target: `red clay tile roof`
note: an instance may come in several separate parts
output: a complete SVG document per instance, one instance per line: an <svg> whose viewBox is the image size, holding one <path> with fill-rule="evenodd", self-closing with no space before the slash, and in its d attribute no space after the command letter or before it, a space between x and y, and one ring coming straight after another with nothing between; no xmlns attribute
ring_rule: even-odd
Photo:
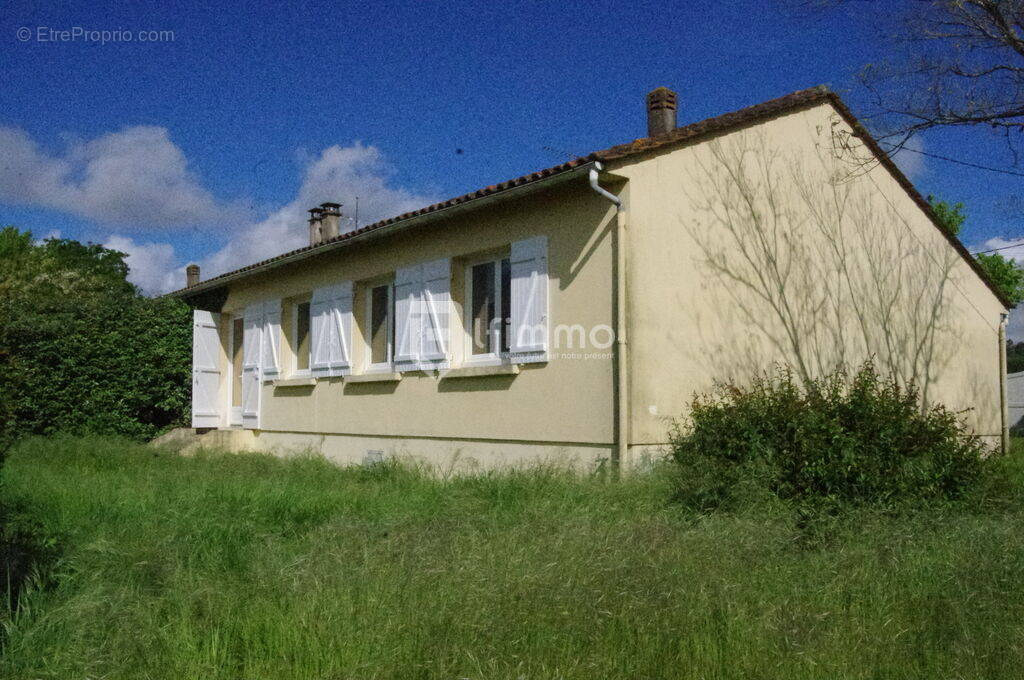
<svg viewBox="0 0 1024 680"><path fill-rule="evenodd" d="M361 235L416 217L428 214L555 176L595 161L606 162L617 161L682 143L692 142L766 120L779 115L791 113L827 102L831 103L864 143L931 220L936 227L1003 304L1008 307L1013 307L959 240L942 227L932 207L894 163L835 93L825 86L816 86L675 129L663 135L637 139L632 142L615 146L560 164L490 186L356 229L319 244L307 246L225 273L202 282L195 287L181 289L168 295L185 297L215 288L221 280L251 271L268 269L283 260L292 260L297 256L304 258L331 250L335 245Z"/></svg>

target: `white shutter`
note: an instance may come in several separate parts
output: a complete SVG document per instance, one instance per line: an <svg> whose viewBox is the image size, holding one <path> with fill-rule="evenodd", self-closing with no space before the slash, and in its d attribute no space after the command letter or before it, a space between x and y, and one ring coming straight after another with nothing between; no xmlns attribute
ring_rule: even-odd
<svg viewBox="0 0 1024 680"><path fill-rule="evenodd" d="M394 289L395 340L394 355L395 368L399 371L417 370L421 346L420 333L420 316L422 281L422 265L396 270Z"/></svg>
<svg viewBox="0 0 1024 680"><path fill-rule="evenodd" d="M218 328L219 314L197 309L193 313L193 376L192 399L192 428L213 428L221 425L220 400L219 396L221 371L220 366L220 338Z"/></svg>
<svg viewBox="0 0 1024 680"><path fill-rule="evenodd" d="M351 367L351 357L353 314L353 285L351 281L347 281L337 284L334 288L335 294L332 299L330 317L331 339L329 358L331 369L334 375L341 375L348 372Z"/></svg>
<svg viewBox="0 0 1024 680"><path fill-rule="evenodd" d="M282 317L281 300L265 300L263 318L263 334L261 367L263 381L276 379L280 373L281 315Z"/></svg>
<svg viewBox="0 0 1024 680"><path fill-rule="evenodd" d="M331 291L329 287L315 289L312 294L310 306L310 340L311 354L310 369L316 376L329 376L330 372L331 314Z"/></svg>
<svg viewBox="0 0 1024 680"><path fill-rule="evenodd" d="M314 375L323 376L344 375L351 368L351 343L353 286L350 280L335 285L316 289L313 294L311 303L312 331L312 345L313 349L311 365Z"/></svg>
<svg viewBox="0 0 1024 680"><path fill-rule="evenodd" d="M511 328L510 351L513 355L513 361L518 363L547 360L549 328L547 236L538 236L529 239L514 242L511 247L510 267L511 271Z"/></svg>
<svg viewBox="0 0 1024 680"><path fill-rule="evenodd" d="M446 258L422 264L423 274L421 316L421 349L420 358L425 362L435 362L431 367L446 368L449 357L450 337L449 323L450 319L451 299L450 293L451 269L450 259Z"/></svg>
<svg viewBox="0 0 1024 680"><path fill-rule="evenodd" d="M264 306L260 304L255 304L247 307L244 312L243 329L242 405L242 413L243 427L250 429L259 429L261 391L260 368L260 358L262 353L263 323Z"/></svg>

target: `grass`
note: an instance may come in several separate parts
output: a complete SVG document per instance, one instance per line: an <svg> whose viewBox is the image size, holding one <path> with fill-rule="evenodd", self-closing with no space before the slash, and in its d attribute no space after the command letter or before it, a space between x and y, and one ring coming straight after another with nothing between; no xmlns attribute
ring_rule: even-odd
<svg viewBox="0 0 1024 680"><path fill-rule="evenodd" d="M313 458L282 460L257 455L178 458L114 440L57 438L28 440L14 451L7 466L5 494L60 548L52 587L32 590L6 622L0 678L472 678L477 679L756 678L1018 678L1024 661L1024 452L996 463L987 486L972 505L895 518L865 513L837 524L825 539L809 546L786 513L767 509L699 517L669 503L671 482L660 472L630 477L618 484L544 468L438 481L401 467L340 469Z"/></svg>

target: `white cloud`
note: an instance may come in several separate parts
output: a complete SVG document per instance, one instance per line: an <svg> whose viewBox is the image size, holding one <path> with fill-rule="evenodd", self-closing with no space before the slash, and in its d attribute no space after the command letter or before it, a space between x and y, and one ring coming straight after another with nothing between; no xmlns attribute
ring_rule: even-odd
<svg viewBox="0 0 1024 680"><path fill-rule="evenodd" d="M149 294L158 295L184 286L184 267L177 264L177 259L173 246L166 243L155 243L141 244L128 237L115 235L110 237L102 246L125 253L129 271L128 280Z"/></svg>
<svg viewBox="0 0 1024 680"><path fill-rule="evenodd" d="M357 143L349 146L334 145L307 159L302 181L294 198L261 219L215 198L190 169L183 151L172 141L166 127L134 126L90 140L71 142L61 154L44 152L33 138L20 128L0 126L0 203L35 206L61 211L97 222L101 228L117 228L104 245L126 253L131 272L129 279L148 293L161 293L183 285L182 264L170 243L138 239L138 234L156 230L165 232L203 225L216 225L222 234L226 229L230 241L222 249L200 260L204 279L308 244L307 209L326 201L343 203L343 215L352 219L358 198L359 223L365 224L430 204L433 198L393 185L394 172L378 148ZM349 220L343 220L343 232L355 225Z"/></svg>
<svg viewBox="0 0 1024 680"><path fill-rule="evenodd" d="M394 172L378 148L357 143L350 146L331 146L309 160L299 189L295 197L260 221L241 224L230 236L231 241L220 250L200 260L201 272L204 279L308 245L307 210L327 200L342 203L343 216L353 217L357 196L359 200L359 220L362 225L422 207L433 202L432 198L391 184ZM169 243L137 243L129 237L113 236L103 245L129 254L127 260L131 269L130 280L148 293L155 294L181 288L185 280L183 264ZM355 227L351 220L343 220L342 232Z"/></svg>
<svg viewBox="0 0 1024 680"><path fill-rule="evenodd" d="M363 225L425 206L433 202L433 198L391 185L394 170L386 162L380 150L357 142L350 146L330 146L310 161L304 172L304 178L295 198L264 219L238 232L227 246L200 262L204 279L308 244L307 210L326 201L341 202L343 215L352 219L358 197L359 223ZM341 231L353 228L354 224L348 222Z"/></svg>
<svg viewBox="0 0 1024 680"><path fill-rule="evenodd" d="M0 127L0 202L51 208L106 224L129 225L138 230L165 229L239 219L238 210L217 200L204 188L191 170L181 149L172 141L166 128L154 126L137 126L104 135L90 141L72 143L62 155L45 154L27 133L15 127Z"/></svg>
<svg viewBox="0 0 1024 680"><path fill-rule="evenodd" d="M998 250L997 252L1004 257L1014 260L1020 264L1024 264L1024 239L1017 239L1009 240L999 237L995 237L984 242L982 245L975 248L970 248L970 251L975 253L980 252Z"/></svg>
<svg viewBox="0 0 1024 680"><path fill-rule="evenodd" d="M920 136L916 136L910 138L896 153L892 154L892 159L904 174L912 180L917 181L922 175L927 174L926 157L919 153L925 150L924 142Z"/></svg>

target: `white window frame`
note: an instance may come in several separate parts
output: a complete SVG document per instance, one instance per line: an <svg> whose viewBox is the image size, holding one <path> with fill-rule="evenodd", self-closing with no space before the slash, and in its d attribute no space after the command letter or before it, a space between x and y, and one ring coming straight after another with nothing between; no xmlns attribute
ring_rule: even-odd
<svg viewBox="0 0 1024 680"><path fill-rule="evenodd" d="M384 372L394 372L394 329L395 319L394 282L386 282L368 283L365 287L366 292L365 339L366 350L365 361L365 373ZM387 290L387 326L385 330L387 345L386 362L373 363L372 358L373 353L372 340L373 304L373 290L385 286Z"/></svg>
<svg viewBox="0 0 1024 680"><path fill-rule="evenodd" d="M308 377L312 375L312 355L313 351L312 344L312 317L310 314L309 323L309 327L307 333L310 343L308 365L307 369L298 369L299 350L298 335L298 312L300 305L304 304L308 305L311 311L312 307L312 303L311 299L302 299L291 304L291 333L289 345L290 345L292 362L290 376L297 377Z"/></svg>
<svg viewBox="0 0 1024 680"><path fill-rule="evenodd" d="M500 330L497 340L497 352L491 352L484 354L473 354L474 344L472 305L473 297L473 284L472 269L477 266L490 263L494 264L494 286L496 302L495 307L496 318L503 324L505 317L501 317L502 285L502 261L509 259L508 255L493 255L468 261L465 266L464 273L464 322L463 326L464 334L463 365L504 365L510 363L510 353L502 352L500 345ZM506 310L510 315L512 310Z"/></svg>

